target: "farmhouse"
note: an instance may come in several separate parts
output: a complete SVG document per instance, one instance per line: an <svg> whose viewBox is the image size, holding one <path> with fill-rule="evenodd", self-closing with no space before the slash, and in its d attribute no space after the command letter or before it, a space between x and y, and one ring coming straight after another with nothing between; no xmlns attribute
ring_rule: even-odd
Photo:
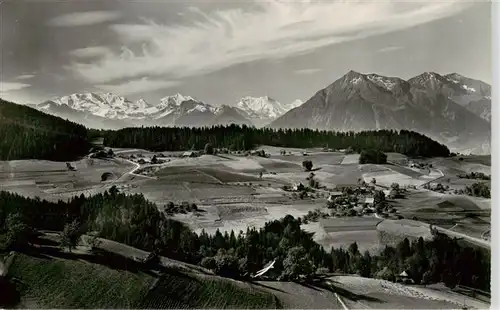
<svg viewBox="0 0 500 310"><path fill-rule="evenodd" d="M408 159L404 158L396 158L398 159L393 159L390 161L396 164L405 166L409 165L409 163Z"/></svg>
<svg viewBox="0 0 500 310"><path fill-rule="evenodd" d="M396 278L397 282L402 282L406 284L407 283L413 282L412 280L406 271L402 271Z"/></svg>
<svg viewBox="0 0 500 310"><path fill-rule="evenodd" d="M366 197L364 200L363 204L367 207L372 207L374 204L374 197Z"/></svg>
<svg viewBox="0 0 500 310"><path fill-rule="evenodd" d="M67 169L70 171L76 171L76 168L75 167L70 164L72 163L66 163Z"/></svg>
<svg viewBox="0 0 500 310"><path fill-rule="evenodd" d="M356 184L337 184L336 187L337 189L352 188L356 188L359 186Z"/></svg>
<svg viewBox="0 0 500 310"><path fill-rule="evenodd" d="M297 183L293 185L292 190L297 191L302 190L304 189L304 185L301 183Z"/></svg>
<svg viewBox="0 0 500 310"><path fill-rule="evenodd" d="M352 209L355 211L359 214L361 214L363 211L364 207L361 205L357 205L359 206L356 206Z"/></svg>
<svg viewBox="0 0 500 310"><path fill-rule="evenodd" d="M343 196L343 193L339 191L335 192L332 192L330 193L328 198L328 202L332 202L336 199L335 198Z"/></svg>
<svg viewBox="0 0 500 310"><path fill-rule="evenodd" d="M196 156L195 152L191 151L186 151L188 152L184 152L181 156L185 158L187 157L192 158L192 157L196 157Z"/></svg>

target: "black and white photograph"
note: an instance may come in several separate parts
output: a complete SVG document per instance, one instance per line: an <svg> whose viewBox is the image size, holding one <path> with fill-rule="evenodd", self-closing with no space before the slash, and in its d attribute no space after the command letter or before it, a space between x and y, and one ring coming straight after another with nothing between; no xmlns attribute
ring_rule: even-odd
<svg viewBox="0 0 500 310"><path fill-rule="evenodd" d="M0 0L0 309L485 309L494 308L491 264L494 233L492 195L496 197L491 155L495 149L493 124L498 78L495 66L498 61L496 1L437 0Z"/></svg>

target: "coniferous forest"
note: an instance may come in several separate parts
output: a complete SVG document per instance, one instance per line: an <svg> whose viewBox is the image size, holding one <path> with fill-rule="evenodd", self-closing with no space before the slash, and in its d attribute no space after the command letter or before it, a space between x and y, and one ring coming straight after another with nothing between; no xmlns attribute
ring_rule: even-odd
<svg viewBox="0 0 500 310"><path fill-rule="evenodd" d="M217 148L228 148L234 150L248 150L261 145L302 148L325 147L332 149L351 149L356 152L368 149L372 149L383 152L396 152L411 156L434 157L450 156L450 152L447 147L421 134L405 130L398 131L392 130L349 132L322 131L307 129L272 129L233 125L198 128L178 127L151 127L129 128L114 131L88 129L81 125L39 111L27 106L15 104L0 99L0 160L31 159L43 159L59 161L73 160L86 154L89 149L89 141L96 137L103 137L105 146L140 148L155 151L179 151L204 148L207 142Z"/></svg>
<svg viewBox="0 0 500 310"><path fill-rule="evenodd" d="M254 273L272 260L277 260L269 276L279 280L297 280L299 275L311 276L320 272L338 272L378 278L394 281L396 276L403 270L407 271L416 283L429 283L444 282L449 288L459 284L490 291L490 253L486 250L468 246L438 233L432 240L419 239L411 242L406 238L395 247L386 246L380 254L360 253L355 242L347 249L332 249L327 251L313 240L313 235L301 229L301 220L288 215L281 219L268 222L260 229L249 229L245 232L222 233L218 231L212 236L202 232L199 236L180 222L168 218L158 210L156 205L148 201L141 195L125 195L113 187L108 192L88 197L76 197L67 202L60 201L56 203L38 199L32 199L6 192L0 192L0 240L7 240L3 236L13 231L19 233L19 227L27 226L34 230L63 230L65 225L77 220L82 232L97 232L99 236L148 251L156 251L160 255L186 262L201 265L224 277L239 278ZM15 238L17 246L29 246L29 241L19 245L20 238Z"/></svg>
<svg viewBox="0 0 500 310"><path fill-rule="evenodd" d="M84 126L53 116L41 112L27 106L16 104L0 99L0 160L35 159L42 159L58 161L63 161L75 159L86 154L89 149L89 145L87 137L87 130Z"/></svg>
<svg viewBox="0 0 500 310"><path fill-rule="evenodd" d="M186 127L178 128L156 127L127 128L115 131L105 131L101 133L104 137L104 145L111 147L125 147L147 149L153 151L179 151L195 149L202 149L208 143L217 148L228 148L234 150L249 150L260 145L267 145L281 147L309 148L316 147L325 147L333 149L345 149L350 148L356 152L367 149L374 149L384 152L396 152L411 156L434 157L445 157L450 155L449 148L421 134L405 130L398 131L392 130L366 131L357 133L347 132L322 131L307 129L273 129L231 125L200 128L190 128Z"/></svg>

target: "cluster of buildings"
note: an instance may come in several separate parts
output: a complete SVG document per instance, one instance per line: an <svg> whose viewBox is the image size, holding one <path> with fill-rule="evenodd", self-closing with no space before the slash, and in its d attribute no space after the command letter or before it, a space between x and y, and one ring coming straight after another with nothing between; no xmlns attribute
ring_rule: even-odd
<svg viewBox="0 0 500 310"><path fill-rule="evenodd" d="M330 206L336 209L347 210L351 210L355 211L358 215L371 213L375 213L375 201L374 197L371 193L363 194L354 194L350 195L343 192L337 191L335 192L331 192L327 200Z"/></svg>

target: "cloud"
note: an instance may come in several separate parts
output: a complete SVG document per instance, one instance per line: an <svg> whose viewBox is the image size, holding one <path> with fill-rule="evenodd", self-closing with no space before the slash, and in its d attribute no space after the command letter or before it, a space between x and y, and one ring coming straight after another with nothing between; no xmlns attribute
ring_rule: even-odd
<svg viewBox="0 0 500 310"><path fill-rule="evenodd" d="M34 78L36 76L33 74L23 74L25 75L20 75L17 77L15 78L18 80L22 80Z"/></svg>
<svg viewBox="0 0 500 310"><path fill-rule="evenodd" d="M309 68L311 69L306 69L294 70L295 74L300 74L307 75L315 73L320 71L323 69L317 68Z"/></svg>
<svg viewBox="0 0 500 310"><path fill-rule="evenodd" d="M49 21L47 25L58 27L71 27L91 25L99 24L116 20L120 18L121 14L116 11L91 11L87 12L80 12L61 15L54 18Z"/></svg>
<svg viewBox="0 0 500 310"><path fill-rule="evenodd" d="M383 48L382 48L377 51L378 52L382 53L395 51L398 50L402 49L404 47L402 46L391 46Z"/></svg>
<svg viewBox="0 0 500 310"><path fill-rule="evenodd" d="M92 47L88 47L77 49L70 51L70 55L80 58L86 58L101 57L111 53L110 49L107 48L102 46L96 46Z"/></svg>
<svg viewBox="0 0 500 310"><path fill-rule="evenodd" d="M19 90L25 88L29 87L32 85L28 84L13 82L4 82L0 81L0 92L2 93Z"/></svg>
<svg viewBox="0 0 500 310"><path fill-rule="evenodd" d="M95 86L101 89L110 92L123 95L137 93L145 92L172 87L177 85L180 83L177 81L151 80L147 78L140 78L142 79L131 80L121 84L114 84L116 85L107 84L97 85Z"/></svg>
<svg viewBox="0 0 500 310"><path fill-rule="evenodd" d="M253 10L234 9L218 10L207 13L191 8L189 16L198 18L189 24L161 24L150 21L132 24L116 24L109 27L115 33L123 45L121 53L112 53L90 63L72 63L70 68L84 79L92 83L107 83L115 80L140 76L160 76L172 80L214 72L234 65L259 60L277 60L292 56L303 55L323 47L339 43L404 29L454 15L469 7L472 3L465 0L455 1L365 1L298 1L272 0L273 1L255 1ZM140 51L131 49L143 45Z"/></svg>

